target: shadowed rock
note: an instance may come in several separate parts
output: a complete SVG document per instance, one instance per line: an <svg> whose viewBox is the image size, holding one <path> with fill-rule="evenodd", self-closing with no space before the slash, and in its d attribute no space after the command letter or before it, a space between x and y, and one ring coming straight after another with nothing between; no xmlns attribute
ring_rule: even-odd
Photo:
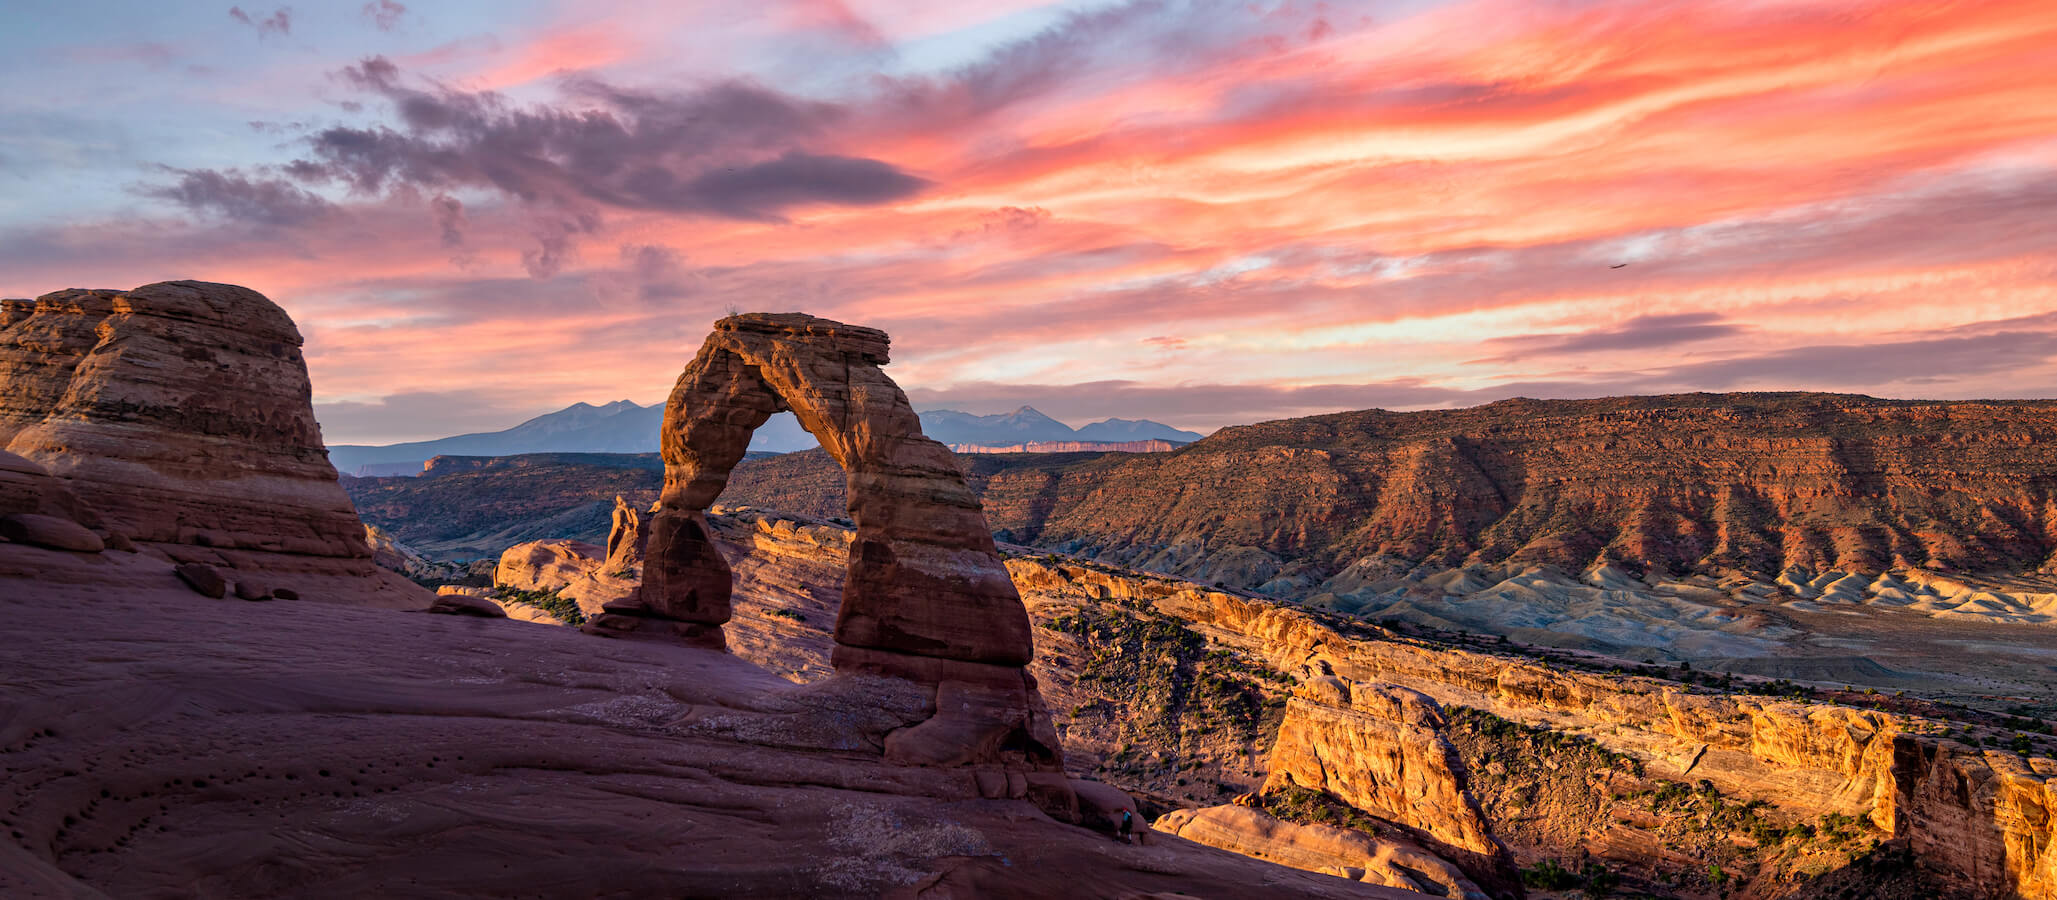
<svg viewBox="0 0 2057 900"><path fill-rule="evenodd" d="M70 289L10 303L0 321L0 447L43 467L101 520L107 533L131 539L140 550L171 559L267 573L268 578L298 586L312 598L421 608L427 594L373 566L361 524L329 465L312 409L300 333L282 309L254 291L231 285L181 281L147 285L130 291Z"/></svg>

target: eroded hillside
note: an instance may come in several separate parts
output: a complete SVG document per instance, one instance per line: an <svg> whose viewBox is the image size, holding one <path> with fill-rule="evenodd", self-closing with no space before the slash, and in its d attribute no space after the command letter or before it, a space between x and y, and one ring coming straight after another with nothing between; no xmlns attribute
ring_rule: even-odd
<svg viewBox="0 0 2057 900"><path fill-rule="evenodd" d="M1161 827L1198 841L1303 868L1456 897L1502 893L1521 880L1537 888L1614 887L1660 897L2057 896L2057 858L2050 850L2057 746L2041 718L1988 713L1928 699L1630 663L1457 633L1375 626L1259 597L1016 546L1007 563L1036 624L1036 674L1066 747L1068 768L1153 799ZM849 532L833 523L739 509L711 518L737 576L734 652L804 683L823 675Z"/></svg>

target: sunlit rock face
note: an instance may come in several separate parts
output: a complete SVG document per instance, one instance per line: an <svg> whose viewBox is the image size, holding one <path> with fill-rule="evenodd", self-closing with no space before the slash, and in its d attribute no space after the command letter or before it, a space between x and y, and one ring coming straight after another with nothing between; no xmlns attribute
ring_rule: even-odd
<svg viewBox="0 0 2057 900"><path fill-rule="evenodd" d="M848 511L857 526L836 633L839 662L849 666L928 672L936 668L920 660L943 660L1008 667L1024 666L1033 654L1027 616L1002 564L976 495L968 488L947 447L925 437L906 397L880 368L889 358L885 333L797 314L751 314L724 319L680 378L668 403L662 442L667 468L665 490L652 523L640 603L650 614L715 627L729 619L732 577L715 548L704 515L745 453L751 433L774 413L791 410L847 473Z"/></svg>
<svg viewBox="0 0 2057 900"><path fill-rule="evenodd" d="M855 534L849 545L832 660L837 672L895 675L933 685L936 716L886 740L888 758L911 763L946 765L1008 760L1042 771L1061 771L1057 736L1027 666L1034 653L1027 613L1005 568L979 504L946 446L927 438L904 394L880 368L889 358L885 333L799 314L746 314L723 319L682 374L668 401L661 438L666 469L664 491L648 523L639 588L630 596L607 604L584 628L590 633L724 647L736 579L712 533L707 513L746 452L752 432L776 412L791 411L843 468ZM630 522L620 517L616 529L625 535Z"/></svg>
<svg viewBox="0 0 2057 900"><path fill-rule="evenodd" d="M271 584L294 588L305 598L426 607L428 594L373 566L361 523L330 466L314 416L300 333L283 310L255 291L231 285L182 281L152 284L128 291L71 289L27 301L7 301L0 323L0 447L42 466L95 515L106 532L173 560L265 573Z"/></svg>

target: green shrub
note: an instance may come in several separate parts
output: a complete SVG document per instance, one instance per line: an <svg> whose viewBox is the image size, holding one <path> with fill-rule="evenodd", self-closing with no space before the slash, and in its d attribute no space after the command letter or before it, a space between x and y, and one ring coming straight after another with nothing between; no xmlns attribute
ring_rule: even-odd
<svg viewBox="0 0 2057 900"><path fill-rule="evenodd" d="M561 596L558 590L545 591L527 590L500 585L497 589L497 598L506 601L522 603L544 611L573 627L583 625L587 618L579 608L576 601Z"/></svg>

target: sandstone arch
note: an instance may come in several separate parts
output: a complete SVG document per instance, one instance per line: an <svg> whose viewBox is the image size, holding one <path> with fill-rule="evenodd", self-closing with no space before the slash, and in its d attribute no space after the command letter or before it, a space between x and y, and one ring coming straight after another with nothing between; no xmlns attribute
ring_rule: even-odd
<svg viewBox="0 0 2057 900"><path fill-rule="evenodd" d="M799 314L746 314L723 319L684 371L669 398L661 437L667 479L656 515L649 521L642 590L633 604L609 611L631 620L595 623L602 629L632 629L666 621L672 632L706 644L721 645L720 626L730 618L731 574L710 537L705 515L746 451L752 432L776 412L790 410L847 472L849 509L856 527L835 634L834 663L839 670L874 670L932 680L988 681L996 674L1017 684L1033 650L1028 616L999 556L979 504L945 446L924 436L907 398L880 367L888 361L888 336L880 331Z"/></svg>

